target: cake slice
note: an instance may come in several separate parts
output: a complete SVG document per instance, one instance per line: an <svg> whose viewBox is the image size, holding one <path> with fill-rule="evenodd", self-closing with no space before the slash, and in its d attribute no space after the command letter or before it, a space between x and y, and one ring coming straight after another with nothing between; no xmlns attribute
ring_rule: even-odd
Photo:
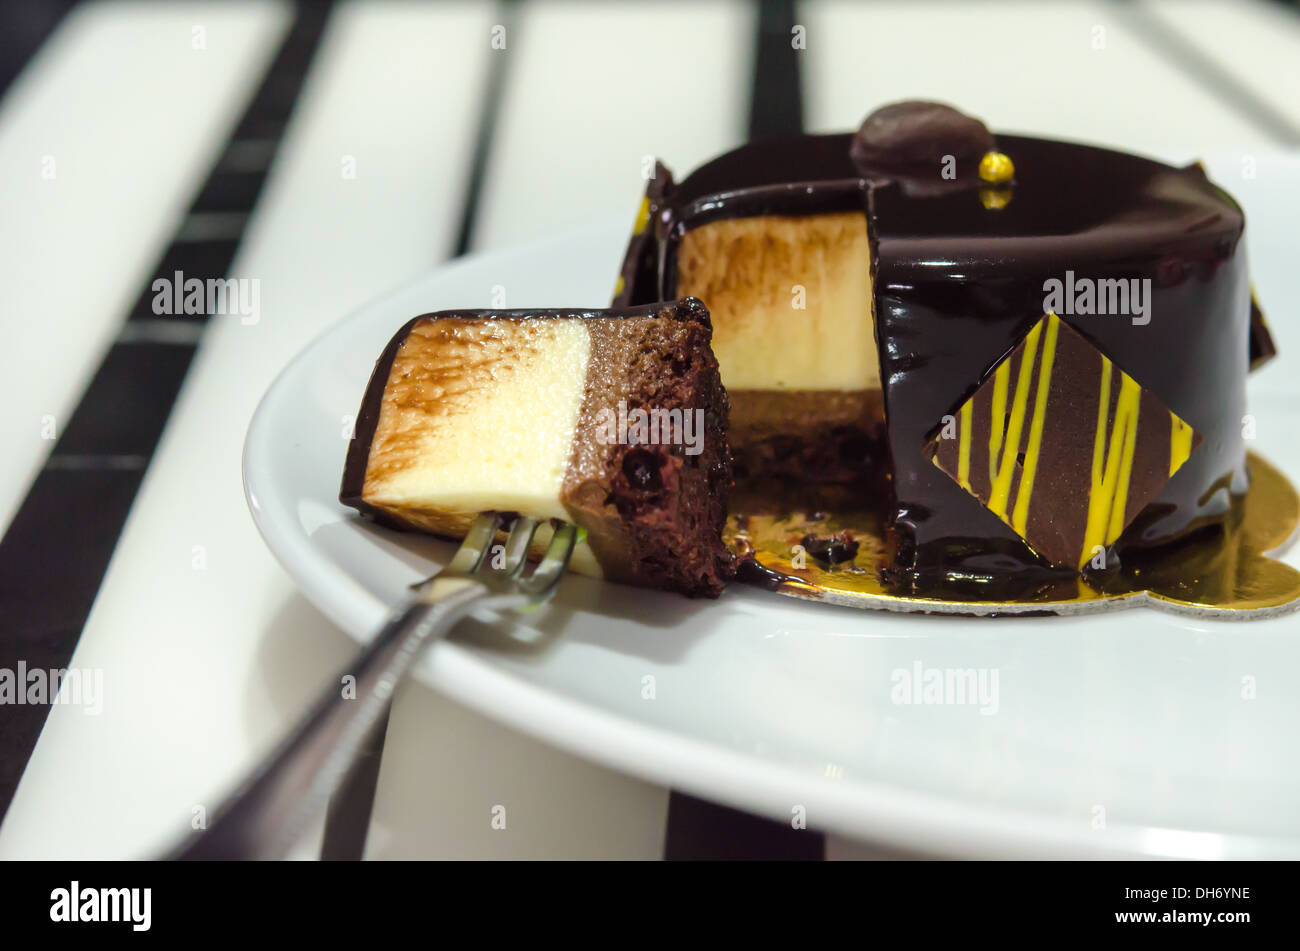
<svg viewBox="0 0 1300 951"><path fill-rule="evenodd" d="M586 531L572 562L574 570L615 581L676 591L692 596L716 596L732 573L732 557L721 541L731 474L727 441L728 403L710 345L712 330L708 311L699 300L687 300L613 310L447 311L414 318L397 333L379 358L366 391L347 456L340 501L389 526L459 539L479 512L492 511L571 521ZM543 529L533 544L538 554L550 538Z"/></svg>

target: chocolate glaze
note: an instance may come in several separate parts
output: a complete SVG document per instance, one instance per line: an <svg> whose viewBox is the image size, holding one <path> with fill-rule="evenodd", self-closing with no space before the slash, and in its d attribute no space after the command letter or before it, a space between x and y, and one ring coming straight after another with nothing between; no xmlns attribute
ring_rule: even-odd
<svg viewBox="0 0 1300 951"><path fill-rule="evenodd" d="M1244 379L1248 368L1250 301L1239 206L1196 166L1181 169L1102 148L999 134L996 146L1016 163L1016 182L1004 207L986 208L974 186L935 195L863 178L850 159L850 134L793 137L743 146L705 165L668 192L656 229L660 300L675 296L674 242L683 231L721 217L774 214L797 215L859 207L867 214L873 253L875 306L893 480L889 517L895 549L893 568L901 582L923 587L927 578L961 573L977 587L1016 574L1019 584L1052 584L1075 571L1040 560L1012 531L921 455L926 439L944 415L953 412L1044 314L1044 281L1053 277L1151 280L1151 323L1136 327L1126 316L1059 316L1203 435L1203 444L1123 535L1117 548L1166 543L1225 516L1248 483L1240 421L1245 409Z"/></svg>
<svg viewBox="0 0 1300 951"><path fill-rule="evenodd" d="M774 592L778 591L787 584L805 584L802 580L776 571L763 565L752 557L746 557L738 562L736 574L736 580Z"/></svg>

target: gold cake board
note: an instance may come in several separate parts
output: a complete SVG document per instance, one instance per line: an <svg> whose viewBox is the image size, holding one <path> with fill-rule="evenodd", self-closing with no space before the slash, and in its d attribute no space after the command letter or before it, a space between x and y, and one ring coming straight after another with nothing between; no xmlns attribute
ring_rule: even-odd
<svg viewBox="0 0 1300 951"><path fill-rule="evenodd" d="M1272 557L1288 545L1300 523L1300 496L1284 474L1254 453L1248 455L1251 482L1236 522L1209 538L1188 540L1143 557L1140 566L1123 566L1098 589L1079 578L1065 593L1059 587L1026 600L973 600L956 586L935 586L923 596L899 593L883 580L879 569L886 560L886 542L879 516L855 509L850 494L817 501L818 511L808 511L774 496L741 490L733 503L725 535L736 554L750 556L766 570L770 588L787 596L856 608L899 612L990 616L1021 615L1075 615L1143 605L1190 616L1244 619L1269 617L1300 608L1300 572ZM827 567L794 549L805 534L831 535L848 529L860 545L855 560L842 566Z"/></svg>

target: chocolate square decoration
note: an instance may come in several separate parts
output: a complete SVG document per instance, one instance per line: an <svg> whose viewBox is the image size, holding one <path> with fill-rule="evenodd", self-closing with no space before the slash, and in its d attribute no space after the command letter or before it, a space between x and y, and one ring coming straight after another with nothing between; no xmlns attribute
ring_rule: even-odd
<svg viewBox="0 0 1300 951"><path fill-rule="evenodd" d="M648 179L646 189L638 209L622 266L616 281L611 307L622 308L637 303L655 302L660 299L657 289L657 243L659 238L655 224L661 212L665 195L673 184L672 175L662 163L656 160L652 177Z"/></svg>
<svg viewBox="0 0 1300 951"><path fill-rule="evenodd" d="M1186 461L1203 437L1078 333L1051 312L1038 322L953 416L945 416L926 446L924 455L1024 539L1033 550L1053 563L1083 567L1101 550L1111 545Z"/></svg>
<svg viewBox="0 0 1300 951"><path fill-rule="evenodd" d="M1251 319L1249 337L1249 368L1252 373L1277 356L1277 350L1265 317L1252 288L1251 297Z"/></svg>

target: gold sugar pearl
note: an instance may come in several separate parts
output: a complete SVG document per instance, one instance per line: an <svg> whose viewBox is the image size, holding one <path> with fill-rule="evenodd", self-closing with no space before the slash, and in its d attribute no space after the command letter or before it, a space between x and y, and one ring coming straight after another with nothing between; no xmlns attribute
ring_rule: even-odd
<svg viewBox="0 0 1300 951"><path fill-rule="evenodd" d="M990 151L983 156L979 164L978 173L981 179L990 183L999 184L1010 182L1014 176L1014 165L1008 156L1000 152Z"/></svg>

